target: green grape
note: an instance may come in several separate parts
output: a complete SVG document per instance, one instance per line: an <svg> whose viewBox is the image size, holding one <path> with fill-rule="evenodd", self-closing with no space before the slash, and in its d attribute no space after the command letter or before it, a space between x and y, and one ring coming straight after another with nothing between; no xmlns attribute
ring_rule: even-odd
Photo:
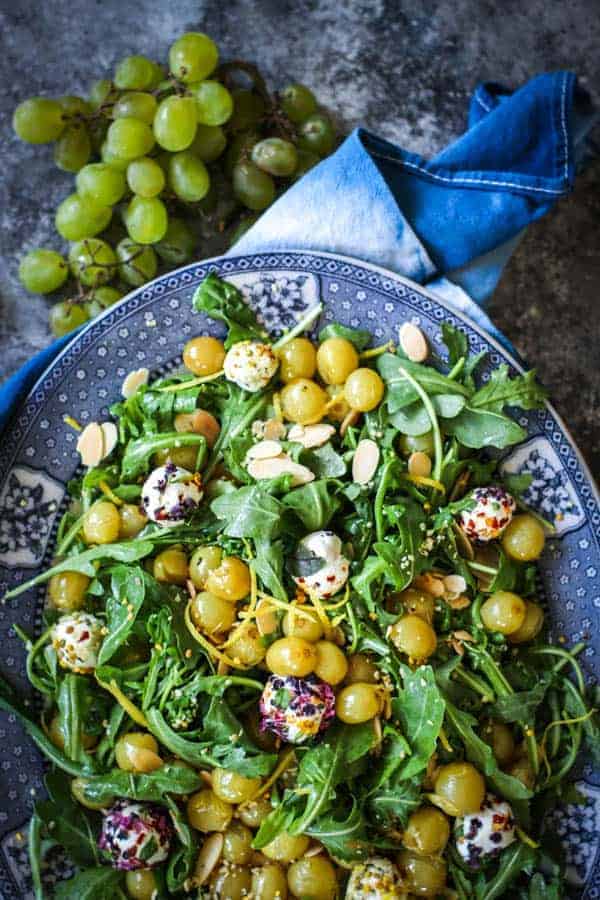
<svg viewBox="0 0 600 900"><path fill-rule="evenodd" d="M103 162L111 168L121 172L121 173L125 173L129 164L129 160L116 156L109 148L107 141L104 141L100 148L100 155Z"/></svg>
<svg viewBox="0 0 600 900"><path fill-rule="evenodd" d="M305 174L317 164L320 162L320 157L311 151L299 149L297 152L298 161L294 176L297 179L301 177Z"/></svg>
<svg viewBox="0 0 600 900"><path fill-rule="evenodd" d="M198 124L193 142L188 149L204 162L212 162L221 156L227 145L227 139L222 128L215 126L211 126Z"/></svg>
<svg viewBox="0 0 600 900"><path fill-rule="evenodd" d="M258 142L252 149L251 160L262 170L272 175L285 177L293 174L296 168L298 159L296 148L291 142L275 137L271 137Z"/></svg>
<svg viewBox="0 0 600 900"><path fill-rule="evenodd" d="M49 322L52 333L57 337L64 336L87 321L89 317L88 311L81 305L63 301L53 306L49 312Z"/></svg>
<svg viewBox="0 0 600 900"><path fill-rule="evenodd" d="M149 93L136 91L132 91L123 94L115 103L112 110L112 115L113 119L124 118L131 118L138 119L151 126L157 109L157 102L155 97Z"/></svg>
<svg viewBox="0 0 600 900"><path fill-rule="evenodd" d="M169 51L169 62L170 70L177 79L185 83L197 82L207 78L214 70L218 61L218 49L214 42L206 34L198 32L190 32L183 35L172 44Z"/></svg>
<svg viewBox="0 0 600 900"><path fill-rule="evenodd" d="M79 120L67 126L55 144L53 153L55 164L64 171L76 173L88 162L92 152L92 146L89 132L85 124Z"/></svg>
<svg viewBox="0 0 600 900"><path fill-rule="evenodd" d="M69 252L69 262L72 273L77 278L86 286L95 287L106 283L115 277L117 258L115 253L108 243L98 238L87 238L73 244Z"/></svg>
<svg viewBox="0 0 600 900"><path fill-rule="evenodd" d="M75 193L65 198L56 210L55 219L55 226L60 235L66 240L75 241L88 237L92 237L104 230L110 222L112 211L109 207L99 206Z"/></svg>
<svg viewBox="0 0 600 900"><path fill-rule="evenodd" d="M196 237L191 229L184 220L177 218L171 218L164 236L155 246L156 253L168 264L175 266L182 265L190 260L196 247Z"/></svg>
<svg viewBox="0 0 600 900"><path fill-rule="evenodd" d="M258 220L259 216L258 214L250 214L241 219L238 224L232 232L230 236L229 247L233 246L252 226Z"/></svg>
<svg viewBox="0 0 600 900"><path fill-rule="evenodd" d="M275 197L275 185L270 175L260 169L248 160L237 163L233 171L233 188L236 198L251 210L260 211L268 207L273 201Z"/></svg>
<svg viewBox="0 0 600 900"><path fill-rule="evenodd" d="M90 102L78 96L72 95L66 95L58 99L58 100L64 113L69 116L84 116L89 115L92 110Z"/></svg>
<svg viewBox="0 0 600 900"><path fill-rule="evenodd" d="M298 144L299 148L316 153L321 157L327 156L333 149L335 142L335 132L332 124L329 118L325 114L319 113L311 116L302 123L299 130L299 139Z"/></svg>
<svg viewBox="0 0 600 900"><path fill-rule="evenodd" d="M125 224L129 235L133 241L142 244L150 244L159 241L166 232L168 221L167 211L161 200L157 198L144 198L135 196L130 202L125 213Z"/></svg>
<svg viewBox="0 0 600 900"><path fill-rule="evenodd" d="M153 62L144 56L139 55L127 56L119 62L116 69L114 79L115 86L121 90L143 90L151 86L155 78L155 71Z"/></svg>
<svg viewBox="0 0 600 900"><path fill-rule="evenodd" d="M175 152L183 150L190 146L195 136L197 124L195 101L190 97L171 96L162 101L158 107L153 126L155 138L159 145L168 151Z"/></svg>
<svg viewBox="0 0 600 900"><path fill-rule="evenodd" d="M311 90L302 84L291 84L286 86L280 94L281 108L285 115L294 123L298 124L302 122L314 113L317 108L317 102L315 97Z"/></svg>
<svg viewBox="0 0 600 900"><path fill-rule="evenodd" d="M21 260L19 266L19 279L27 290L34 293L45 294L56 290L62 286L68 277L69 271L68 266L63 256L52 250L39 248L28 252Z"/></svg>
<svg viewBox="0 0 600 900"><path fill-rule="evenodd" d="M77 192L81 197L94 203L98 206L111 206L117 203L123 196L126 190L126 179L122 172L105 163L94 163L84 166L78 173L76 179Z"/></svg>
<svg viewBox="0 0 600 900"><path fill-rule="evenodd" d="M217 81L207 80L190 86L190 92L194 99L196 104L197 120L199 124L209 126L218 126L224 124L231 116L233 109L233 97L226 87Z"/></svg>
<svg viewBox="0 0 600 900"><path fill-rule="evenodd" d="M123 295L123 291L111 286L101 286L94 289L89 296L84 306L90 318L94 318L106 309L118 301Z"/></svg>
<svg viewBox="0 0 600 900"><path fill-rule="evenodd" d="M163 189L165 185L165 176L163 170L158 162L148 157L143 157L130 163L127 169L127 182L132 192L142 197L149 198L158 195Z"/></svg>
<svg viewBox="0 0 600 900"><path fill-rule="evenodd" d="M255 144L260 140L260 136L254 131L237 133L229 145L225 158L224 168L226 175L231 179L234 167L240 162L248 158Z"/></svg>
<svg viewBox="0 0 600 900"><path fill-rule="evenodd" d="M107 133L107 149L116 156L130 161L138 157L146 155L154 145L154 136L148 124L132 117L118 118L112 122Z"/></svg>
<svg viewBox="0 0 600 900"><path fill-rule="evenodd" d="M188 151L174 154L171 158L169 166L169 185L176 195L182 200L189 202L195 202L201 200L208 192L210 185L210 176L203 162L192 153Z"/></svg>
<svg viewBox="0 0 600 900"><path fill-rule="evenodd" d="M135 287L141 286L155 276L157 269L157 262L156 255L152 247L140 245L128 238L123 238L116 247L116 252L119 263L119 274L126 283Z"/></svg>
<svg viewBox="0 0 600 900"><path fill-rule="evenodd" d="M17 107L14 113L12 122L14 131L20 139L32 144L39 144L54 141L60 136L65 126L65 121L63 109L57 100L40 97L34 97L26 100Z"/></svg>
<svg viewBox="0 0 600 900"><path fill-rule="evenodd" d="M231 131L243 131L253 127L259 123L264 116L266 109L265 102L261 96L247 89L238 89L233 92L234 109L228 122L228 125Z"/></svg>
<svg viewBox="0 0 600 900"><path fill-rule="evenodd" d="M90 88L89 95L89 101L93 109L96 109L103 105L110 98L113 88L112 82L107 79L101 79L93 82Z"/></svg>
<svg viewBox="0 0 600 900"><path fill-rule="evenodd" d="M153 90L159 86L166 78L167 74L163 66L156 62L152 61L153 71L153 75L152 80L148 88L149 90Z"/></svg>

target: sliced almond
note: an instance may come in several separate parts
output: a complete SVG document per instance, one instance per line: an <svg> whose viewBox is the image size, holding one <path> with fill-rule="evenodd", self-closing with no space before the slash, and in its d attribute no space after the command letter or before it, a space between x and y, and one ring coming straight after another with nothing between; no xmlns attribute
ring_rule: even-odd
<svg viewBox="0 0 600 900"><path fill-rule="evenodd" d="M77 450L80 454L82 462L86 467L93 467L98 465L104 456L104 434L100 424L93 422L88 424L79 436L76 446Z"/></svg>
<svg viewBox="0 0 600 900"><path fill-rule="evenodd" d="M429 477L432 469L432 462L429 456L425 452L417 451L411 454L408 460L408 470L409 474L424 477Z"/></svg>
<svg viewBox="0 0 600 900"><path fill-rule="evenodd" d="M360 441L355 451L352 463L352 474L354 482L360 484L368 484L372 479L378 466L380 457L380 452L376 443L370 439L365 439Z"/></svg>
<svg viewBox="0 0 600 900"><path fill-rule="evenodd" d="M146 367L131 371L127 376L126 376L122 384L121 390L123 397L127 399L135 394L139 387L147 383L149 376L149 371Z"/></svg>
<svg viewBox="0 0 600 900"><path fill-rule="evenodd" d="M442 578L432 573L423 573L414 580L414 584L417 589L425 591L438 599L444 596L445 590L444 584Z"/></svg>
<svg viewBox="0 0 600 900"><path fill-rule="evenodd" d="M256 459L250 460L247 469L250 475L257 480L272 479L282 475L289 474L293 476L292 486L297 486L309 483L314 480L315 476L311 470L304 466L295 462L284 455L273 458L265 459Z"/></svg>
<svg viewBox="0 0 600 900"><path fill-rule="evenodd" d="M425 336L419 327L410 322L402 324L399 334L400 340L400 345L409 360L418 363L425 361L429 354L429 347Z"/></svg>
<svg viewBox="0 0 600 900"><path fill-rule="evenodd" d="M455 597L463 593L467 587L466 581L463 576L455 574L446 576L443 580L444 586L448 595Z"/></svg>
<svg viewBox="0 0 600 900"><path fill-rule="evenodd" d="M261 636L273 634L278 628L278 620L275 612L268 602L263 600L257 605L255 617L257 628Z"/></svg>
<svg viewBox="0 0 600 900"><path fill-rule="evenodd" d="M263 436L265 439L272 440L279 440L285 438L286 432L286 427L284 423L276 419L271 419L264 422Z"/></svg>
<svg viewBox="0 0 600 900"><path fill-rule="evenodd" d="M223 834L218 832L214 832L205 839L196 861L194 883L199 887L206 883L219 862L222 854L224 839Z"/></svg>
<svg viewBox="0 0 600 900"><path fill-rule="evenodd" d="M282 451L282 447L278 440L263 440L254 445L247 451L247 460L258 459L267 459L279 456Z"/></svg>
<svg viewBox="0 0 600 900"><path fill-rule="evenodd" d="M292 426L288 434L288 440L299 443L306 449L312 449L324 445L335 433L335 428L328 424L317 424L304 426L297 424Z"/></svg>
<svg viewBox="0 0 600 900"><path fill-rule="evenodd" d="M103 457L107 456L112 452L118 441L118 431L114 422L106 422L101 424L103 435L104 444Z"/></svg>

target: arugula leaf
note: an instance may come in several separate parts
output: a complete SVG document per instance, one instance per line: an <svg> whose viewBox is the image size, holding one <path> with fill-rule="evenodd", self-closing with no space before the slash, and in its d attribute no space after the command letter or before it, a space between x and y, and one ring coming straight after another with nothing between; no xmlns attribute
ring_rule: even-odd
<svg viewBox="0 0 600 900"><path fill-rule="evenodd" d="M92 771L95 767L94 758L85 751L83 744L83 738L85 730L86 708L93 699L94 694L90 692L88 678L69 672L62 680L59 687L56 699L58 710L58 727L64 742L63 753L71 760L85 765Z"/></svg>
<svg viewBox="0 0 600 900"><path fill-rule="evenodd" d="M419 436L431 430L431 421L428 413L421 401L417 401L401 409L396 410L390 417L390 423L398 430L404 434L415 436ZM458 415L466 405L466 398L458 394L439 394L431 397L432 404L439 417L452 418Z"/></svg>
<svg viewBox="0 0 600 900"><path fill-rule="evenodd" d="M499 769L491 747L478 736L475 730L478 726L477 720L471 715L455 707L450 701L446 698L446 718L464 745L467 759L480 769L485 775L490 786L498 793L509 801L527 800L532 796L532 792L518 779L503 772Z"/></svg>
<svg viewBox="0 0 600 900"><path fill-rule="evenodd" d="M113 568L111 575L111 592L106 601L106 608L108 633L101 646L98 658L98 665L102 665L109 661L117 650L126 641L129 636L144 602L146 591L146 581L149 576L138 566L127 566L121 565Z"/></svg>
<svg viewBox="0 0 600 900"><path fill-rule="evenodd" d="M103 560L112 560L120 562L134 562L150 554L153 549L153 545L150 541L139 539L120 543L106 544L94 546L78 554L68 556L59 563L47 569L28 581L19 585L4 595L4 599L10 599L36 586L49 580L56 574L67 571L79 572L93 578L96 573L96 568L92 563Z"/></svg>
<svg viewBox="0 0 600 900"><path fill-rule="evenodd" d="M325 444L312 450L303 451L300 455L300 462L311 470L315 475L317 479L334 478L341 478L346 472L347 467L343 459L335 450L329 441Z"/></svg>
<svg viewBox="0 0 600 900"><path fill-rule="evenodd" d="M106 774L86 778L83 792L87 799L94 802L104 802L115 796L141 801L161 802L167 793L183 795L199 790L203 783L199 775L189 768L178 763L166 763L160 768L148 773L136 774L119 769L115 769Z"/></svg>
<svg viewBox="0 0 600 900"><path fill-rule="evenodd" d="M422 797L421 777L417 776L407 780L396 775L379 785L367 798L367 806L370 815L377 826L385 830L391 830L405 827L412 812L420 806Z"/></svg>
<svg viewBox="0 0 600 900"><path fill-rule="evenodd" d="M319 817L306 829L306 834L314 838L324 845L328 851L335 859L349 862L362 860L367 856L372 845L368 833L367 822L355 800L347 817L340 820L333 812Z"/></svg>
<svg viewBox="0 0 600 900"><path fill-rule="evenodd" d="M252 339L263 341L268 339L267 333L259 324L253 311L246 303L241 292L233 285L221 279L216 274L212 273L207 276L194 293L193 300L193 307L196 312L203 312L211 318L225 323L229 330L225 343L226 349L238 341Z"/></svg>
<svg viewBox="0 0 600 900"><path fill-rule="evenodd" d="M326 479L321 479L297 488L285 495L282 499L283 505L294 512L309 533L326 528L341 504L339 499L330 492L330 481Z"/></svg>
<svg viewBox="0 0 600 900"><path fill-rule="evenodd" d="M541 675L537 684L531 689L497 697L496 701L489 707L489 715L493 718L508 723L534 722L536 711L544 699L550 683L550 679Z"/></svg>
<svg viewBox="0 0 600 900"><path fill-rule="evenodd" d="M278 536L281 532L283 527L282 518L283 506L281 502L272 496L259 484L253 484L216 498L211 504L210 509L221 521L225 522L224 533L231 537L262 538L266 539Z"/></svg>
<svg viewBox="0 0 600 900"><path fill-rule="evenodd" d="M441 324L442 339L448 350L450 367L452 367L462 358L466 359L469 354L469 346L467 336L465 332L445 322Z"/></svg>
<svg viewBox="0 0 600 900"><path fill-rule="evenodd" d="M255 557L250 563L267 592L277 599L288 601L287 593L283 583L284 553L282 541L272 541L255 537L254 541L255 551Z"/></svg>
<svg viewBox="0 0 600 900"><path fill-rule="evenodd" d="M319 332L318 339L321 344L328 339L336 337L343 338L351 342L358 351L362 351L368 346L372 338L370 331L352 328L338 323L330 323Z"/></svg>
<svg viewBox="0 0 600 900"><path fill-rule="evenodd" d="M78 866L85 867L97 865L99 861L97 842L100 826L100 818L98 814L85 809L74 801L70 788L70 782L60 772L54 771L46 775L45 782L50 799L38 801L35 806L35 813L46 828L51 837L65 848L71 858Z"/></svg>
<svg viewBox="0 0 600 900"><path fill-rule="evenodd" d="M529 488L533 481L533 476L530 472L514 473L503 472L502 475L502 481L509 492L515 495L520 495L525 493Z"/></svg>
<svg viewBox="0 0 600 900"><path fill-rule="evenodd" d="M499 867L495 875L486 883L482 889L476 892L477 900L495 900L506 895L506 891L522 872L529 871L535 866L537 854L535 850L518 840L501 853Z"/></svg>
<svg viewBox="0 0 600 900"><path fill-rule="evenodd" d="M66 881L59 882L54 889L54 900L104 900L108 897L118 900L126 895L119 888L123 885L125 873L108 866L85 869L78 873L72 878Z"/></svg>
<svg viewBox="0 0 600 900"><path fill-rule="evenodd" d="M510 377L508 366L504 363L491 373L489 381L478 390L472 397L470 401L470 406L475 409L485 409L489 411L500 413L508 405L528 410L542 407L547 397L547 391L537 383L535 369L521 375Z"/></svg>
<svg viewBox="0 0 600 900"><path fill-rule="evenodd" d="M153 435L147 435L130 441L126 446L121 465L122 477L126 480L131 480L146 472L153 454L162 450L168 450L174 447L181 447L190 446L197 447L198 453L196 468L201 469L206 457L206 439L203 435L191 433L181 433L175 431Z"/></svg>
<svg viewBox="0 0 600 900"><path fill-rule="evenodd" d="M457 394L468 397L469 391L461 384L440 373L436 369L404 359L390 353L386 353L377 358L376 366L387 387L386 401L390 415L420 399L418 393L400 371L401 366L409 373L430 396L437 395Z"/></svg>
<svg viewBox="0 0 600 900"><path fill-rule="evenodd" d="M399 768L399 774L407 780L425 770L436 747L438 737L444 720L445 702L436 682L433 670L430 665L424 665L412 671L406 666L402 666L402 686L392 704L394 716L399 719L410 746L411 755Z"/></svg>
<svg viewBox="0 0 600 900"><path fill-rule="evenodd" d="M183 888L185 882L192 874L197 855L198 848L196 839L193 831L188 824L178 805L171 797L167 796L166 800L179 843L179 847L170 854L166 876L166 884L170 893L176 893Z"/></svg>
<svg viewBox="0 0 600 900"><path fill-rule="evenodd" d="M443 419L442 426L445 432L456 437L459 442L465 446L474 449L480 449L486 447L494 447L502 449L524 440L527 434L525 430L513 420L504 414L482 408L477 408L468 405L453 419Z"/></svg>

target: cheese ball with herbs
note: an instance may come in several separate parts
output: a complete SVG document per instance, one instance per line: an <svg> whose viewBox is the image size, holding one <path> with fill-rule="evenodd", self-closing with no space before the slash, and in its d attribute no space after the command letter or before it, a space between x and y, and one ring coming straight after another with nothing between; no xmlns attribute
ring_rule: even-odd
<svg viewBox="0 0 600 900"><path fill-rule="evenodd" d="M310 740L329 726L335 714L335 697L331 687L314 676L303 678L288 676L270 675L260 698L261 730L274 733L284 741L293 744L301 744Z"/></svg>
<svg viewBox="0 0 600 900"><path fill-rule="evenodd" d="M470 508L461 511L458 518L459 524L465 535L472 541L485 543L499 538L510 523L516 507L515 499L501 486L476 487L468 497Z"/></svg>
<svg viewBox="0 0 600 900"><path fill-rule="evenodd" d="M196 510L202 499L203 494L200 484L199 478L187 470L179 467L170 461L152 471L144 483L142 490L142 508L149 519L164 527L170 527L183 523Z"/></svg>
<svg viewBox="0 0 600 900"><path fill-rule="evenodd" d="M225 357L223 365L225 377L250 393L255 393L265 388L277 370L279 362L270 345L248 340L235 343L228 351Z"/></svg>
<svg viewBox="0 0 600 900"><path fill-rule="evenodd" d="M169 815L165 808L156 804L118 800L108 811L103 820L98 846L114 868L125 870L134 870L158 866L168 858L173 833L173 829Z"/></svg>
<svg viewBox="0 0 600 900"><path fill-rule="evenodd" d="M382 857L373 857L353 867L346 891L345 900L403 900L406 896L401 886L399 871L389 859Z"/></svg>
<svg viewBox="0 0 600 900"><path fill-rule="evenodd" d="M491 794L487 794L479 812L469 814L455 819L455 843L458 853L468 866L475 869L480 868L497 857L516 840L514 815L510 804Z"/></svg>
<svg viewBox="0 0 600 900"><path fill-rule="evenodd" d="M103 623L94 615L79 611L70 614L61 616L52 628L51 635L52 645L56 652L59 664L63 667L84 675L93 672L97 665L99 651L103 641Z"/></svg>
<svg viewBox="0 0 600 900"><path fill-rule="evenodd" d="M346 584L349 573L349 562L342 552L342 543L339 537L331 531L322 530L314 532L304 537L298 544L294 558L294 563L297 574L293 577L296 584L306 593L319 599L327 599L338 593Z"/></svg>

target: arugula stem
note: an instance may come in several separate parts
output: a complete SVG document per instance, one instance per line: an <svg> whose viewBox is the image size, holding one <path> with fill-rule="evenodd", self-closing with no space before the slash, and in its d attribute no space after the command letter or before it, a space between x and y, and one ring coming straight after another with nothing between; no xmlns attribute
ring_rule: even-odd
<svg viewBox="0 0 600 900"><path fill-rule="evenodd" d="M32 880L34 891L35 900L44 900L44 893L41 875L42 853L41 827L42 823L38 815L34 812L30 821L28 835L28 849Z"/></svg>
<svg viewBox="0 0 600 900"><path fill-rule="evenodd" d="M264 395L258 398L257 400L242 417L236 425L230 429L222 429L215 444L208 462L203 474L204 483L208 481L214 469L221 459L223 454L223 449L226 443L228 444L247 427L267 403L268 397Z"/></svg>
<svg viewBox="0 0 600 900"><path fill-rule="evenodd" d="M378 542L383 541L385 534L385 526L383 514L383 507L389 481L389 476L395 461L391 459L387 459L382 468L378 486L374 502L374 514L376 529L376 538Z"/></svg>
<svg viewBox="0 0 600 900"><path fill-rule="evenodd" d="M424 405L430 420L432 428L434 440L434 464L432 474L432 478L437 481L441 481L441 475L443 452L443 447L440 428L436 412L428 395L419 383L407 370L400 366L399 371L403 377L407 380L418 394Z"/></svg>
<svg viewBox="0 0 600 900"><path fill-rule="evenodd" d="M158 388L156 390L162 393L171 393L180 391L191 388L216 380L223 375L223 370L219 370L219 371L210 375L197 377L186 381Z"/></svg>
<svg viewBox="0 0 600 900"><path fill-rule="evenodd" d="M297 336L307 330L320 315L323 309L323 304L319 303L308 311L291 330L287 332L272 345L272 350L276 351L280 349Z"/></svg>
<svg viewBox="0 0 600 900"><path fill-rule="evenodd" d="M465 363L465 357L461 357L455 364L448 374L447 377L448 379L453 380L458 376L464 367Z"/></svg>
<svg viewBox="0 0 600 900"><path fill-rule="evenodd" d="M498 574L498 569L493 567L471 561L467 560L466 562L469 568L473 569L473 570L494 576Z"/></svg>
<svg viewBox="0 0 600 900"><path fill-rule="evenodd" d="M495 698L495 694L489 685L476 675L458 666L454 673L454 677L473 690L480 695L484 703L491 703Z"/></svg>
<svg viewBox="0 0 600 900"><path fill-rule="evenodd" d="M570 663L574 671L580 695L585 695L585 682L582 670L578 663L573 656L573 651L569 651L563 648L555 647L547 645L531 649L530 653L534 655L544 655L557 656L561 658L561 662L553 667L553 671L558 672L567 664ZM581 643L572 649L580 653L585 644Z"/></svg>

